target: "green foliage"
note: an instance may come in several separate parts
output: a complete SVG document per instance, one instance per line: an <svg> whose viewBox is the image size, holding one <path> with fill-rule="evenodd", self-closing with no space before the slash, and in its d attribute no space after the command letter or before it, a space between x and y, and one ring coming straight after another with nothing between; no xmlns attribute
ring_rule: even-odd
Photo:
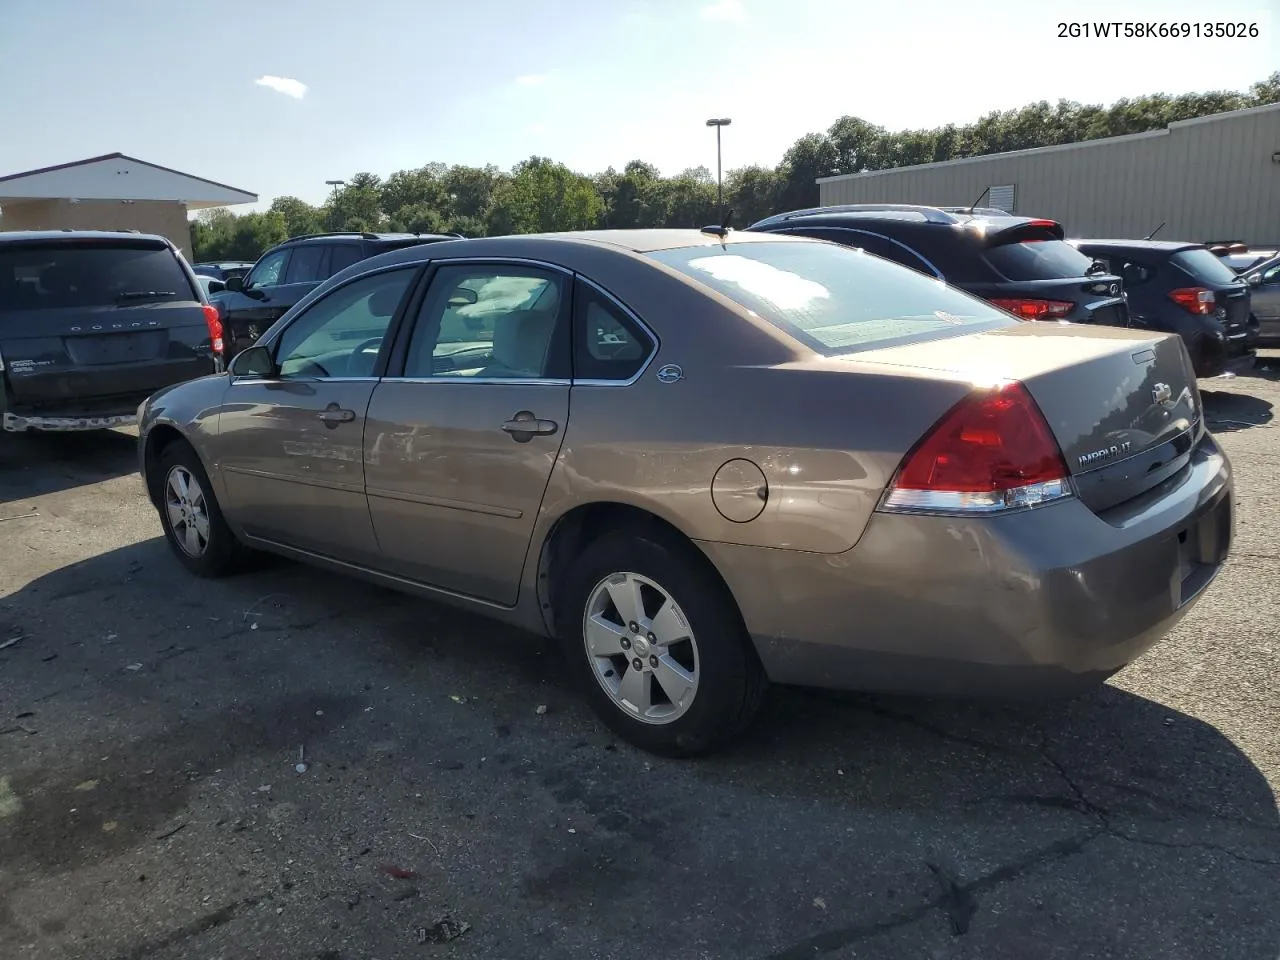
<svg viewBox="0 0 1280 960"><path fill-rule="evenodd" d="M595 228L694 227L720 220L714 176L703 166L664 178L654 166L641 160L588 177L548 158L534 156L505 173L494 166L476 167L435 163L392 173L384 180L368 171L355 174L319 208L292 197L277 197L267 212L238 216L225 209L203 211L191 226L196 259L253 259L286 237L330 229L460 234L468 237ZM1178 120L1280 101L1280 70L1244 92L1213 91L1172 96L1158 94L1119 100L1107 107L1067 101L1031 103L1017 110L990 112L969 125L947 125L929 130L889 130L852 116L841 117L824 133L811 133L797 140L775 168L755 166L726 171L723 205L734 210L733 222L741 227L774 212L817 205L819 177L962 158L1160 129Z"/></svg>

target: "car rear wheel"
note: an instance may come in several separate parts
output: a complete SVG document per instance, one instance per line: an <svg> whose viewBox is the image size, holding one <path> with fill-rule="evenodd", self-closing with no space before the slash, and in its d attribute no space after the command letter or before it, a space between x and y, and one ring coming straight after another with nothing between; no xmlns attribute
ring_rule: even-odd
<svg viewBox="0 0 1280 960"><path fill-rule="evenodd" d="M759 709L767 682L731 595L692 547L637 533L618 533L591 542L572 564L557 600L558 632L581 688L602 720L620 737L647 751L668 756L689 756L710 751L742 731Z"/></svg>
<svg viewBox="0 0 1280 960"><path fill-rule="evenodd" d="M191 572L201 577L216 578L234 572L240 567L246 552L225 522L208 477L194 449L185 442L174 442L164 450L158 460L159 512L166 539L179 562Z"/></svg>

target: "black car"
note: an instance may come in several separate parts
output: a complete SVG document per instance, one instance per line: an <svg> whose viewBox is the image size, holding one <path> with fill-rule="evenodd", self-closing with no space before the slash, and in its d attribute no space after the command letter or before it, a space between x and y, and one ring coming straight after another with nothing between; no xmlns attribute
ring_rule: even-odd
<svg viewBox="0 0 1280 960"><path fill-rule="evenodd" d="M211 297L227 332L227 360L251 344L291 307L324 280L357 262L385 252L415 245L459 238L455 235L338 232L293 237L266 251L243 278L231 277L226 282L226 290Z"/></svg>
<svg viewBox="0 0 1280 960"><path fill-rule="evenodd" d="M1057 221L1009 215L987 216L946 211L937 207L896 204L863 204L814 208L775 215L752 224L747 230L793 234L829 240L864 250L938 278L979 296L1023 319L1127 326L1128 315L1121 281L1064 241L1064 230Z"/></svg>
<svg viewBox="0 0 1280 960"><path fill-rule="evenodd" d="M35 232L0 232L0 410L4 432L107 429L133 423L140 403L160 388L221 370L222 331L216 310L206 301L193 272L174 244L164 237L125 232L43 231Z"/></svg>
<svg viewBox="0 0 1280 960"><path fill-rule="evenodd" d="M1077 249L1123 278L1133 326L1180 334L1200 379L1251 368L1256 361L1257 321L1251 318L1251 298L1249 285L1203 244L1191 242L1083 239L1070 241Z"/></svg>
<svg viewBox="0 0 1280 960"><path fill-rule="evenodd" d="M244 262L230 261L228 262L200 262L193 265L193 269L196 274L210 277L224 282L234 276L244 277L253 266L253 262Z"/></svg>

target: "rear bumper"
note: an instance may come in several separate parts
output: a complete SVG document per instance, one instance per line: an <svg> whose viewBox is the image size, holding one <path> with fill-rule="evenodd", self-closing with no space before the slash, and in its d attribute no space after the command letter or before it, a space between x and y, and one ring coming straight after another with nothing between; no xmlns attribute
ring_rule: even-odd
<svg viewBox="0 0 1280 960"><path fill-rule="evenodd" d="M5 411L3 415L3 431L8 432L65 432L102 430L134 425L138 422L136 413L107 416L94 415L88 416L56 416L52 417L26 416Z"/></svg>
<svg viewBox="0 0 1280 960"><path fill-rule="evenodd" d="M933 694L1018 696L1070 691L1098 682L1128 664L1166 635L1218 573L1228 553L1233 531L1233 485L1230 464L1210 436L1205 437L1173 488L1151 502L1117 508L1103 520L1076 499L1003 517L983 519L875 514L855 549L840 555L826 555L712 543L700 544L721 572L738 601L767 673L775 682L835 688Z"/></svg>

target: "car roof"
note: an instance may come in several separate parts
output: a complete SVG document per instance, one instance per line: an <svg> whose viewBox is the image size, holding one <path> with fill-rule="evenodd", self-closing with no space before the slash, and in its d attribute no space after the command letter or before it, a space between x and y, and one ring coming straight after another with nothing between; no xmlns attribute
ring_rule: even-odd
<svg viewBox="0 0 1280 960"><path fill-rule="evenodd" d="M278 246L338 239L350 239L379 242L420 239L425 240L443 240L458 239L457 235L452 235L428 233L392 232L381 233L354 231L335 231L291 237L276 245Z"/></svg>
<svg viewBox="0 0 1280 960"><path fill-rule="evenodd" d="M666 228L593 230L521 235L497 238L484 238L498 240L541 239L611 245L637 253L646 253L661 250L687 247L720 245L746 242L793 241L807 239L729 230L723 235L698 229Z"/></svg>
<svg viewBox="0 0 1280 960"><path fill-rule="evenodd" d="M1156 253L1173 253L1190 249L1206 249L1203 244L1189 241L1182 242L1178 241L1108 239L1078 239L1074 238L1068 241L1077 246L1087 246L1091 248L1124 251L1140 250Z"/></svg>
<svg viewBox="0 0 1280 960"><path fill-rule="evenodd" d="M851 204L810 208L777 214L752 223L748 230L758 230L790 224L825 225L838 225L852 222L869 221L880 223L893 222L921 227L929 226L970 227L981 230L992 224L1000 232L1015 230L1026 224L1049 222L1046 218L1010 214L986 215L979 211L971 213L925 205L884 203L880 204Z"/></svg>
<svg viewBox="0 0 1280 960"><path fill-rule="evenodd" d="M169 240L163 236L124 230L117 231L107 230L32 230L28 231L0 231L0 243L9 242L16 243L36 241L78 239L110 239L114 240L125 239L152 241L166 246L170 244Z"/></svg>

